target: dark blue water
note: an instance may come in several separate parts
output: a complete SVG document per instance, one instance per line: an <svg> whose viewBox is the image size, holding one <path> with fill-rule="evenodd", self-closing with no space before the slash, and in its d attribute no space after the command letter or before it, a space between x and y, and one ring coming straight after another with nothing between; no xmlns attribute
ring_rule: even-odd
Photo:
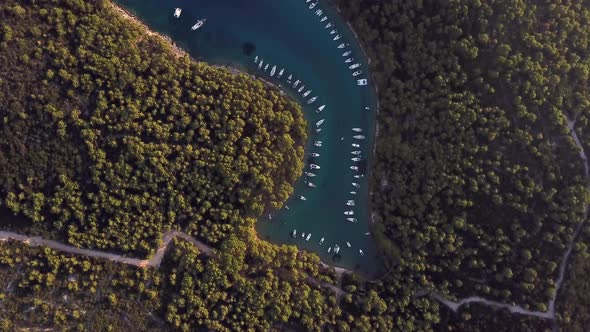
<svg viewBox="0 0 590 332"><path fill-rule="evenodd" d="M257 228L260 238L282 244L291 244L318 253L323 261L371 273L377 269L372 235L365 235L369 232L368 187L364 173L372 148L375 111L375 96L372 86L357 86L357 79L368 78L366 61L351 32L333 9L321 0L312 10L304 0L118 0L117 2L135 14L152 28L169 36L193 56L214 64L229 64L279 85L302 104L310 129L307 153L315 152L321 155L308 161L321 166L320 170L305 170L315 173L316 177L302 178L296 186L296 193L286 204L291 209L272 212L272 221L265 215L258 223ZM293 82L300 79L305 88L300 94L286 82L289 75L293 75ZM190 29L197 19L207 18L204 26L195 32ZM361 150L361 162L352 162L352 150ZM354 62L346 63L342 54L350 49ZM175 6L184 9L179 19L172 18ZM266 64L260 71L254 61L256 55ZM320 133L315 133L316 121L325 119ZM340 246L339 256L328 252L328 247ZM313 234L308 242L301 238L301 232ZM286 69L280 81L276 77L281 67ZM362 67L352 70L348 68L352 63L360 63ZM354 216L344 216L345 210L354 210ZM319 115L315 112L320 105L327 105ZM355 200L355 207L346 206L347 200ZM271 68L276 65L277 69L274 77L270 77ZM364 72L357 77L351 76L356 69ZM356 140L353 135L365 135L365 140ZM322 147L314 147L315 140L322 140ZM304 181L311 181L317 188L309 188ZM317 100L309 106L306 101L315 96ZM363 128L363 133L354 133L353 127ZM301 94L308 90L313 90L305 99ZM324 12L320 17L314 14L319 8ZM337 48L342 43L350 44L345 49ZM359 172L349 168L353 165L359 166ZM343 36L337 42L332 39L337 35ZM360 144L362 148L353 148L352 143ZM358 183L361 189L353 187L352 182ZM319 22L323 16L329 17L325 22ZM322 246L318 243L321 238L326 238ZM296 228L297 238L290 236ZM336 29L338 33L330 35L331 29ZM264 67L268 62L270 66L265 73ZM330 21L335 26L326 29ZM346 218L357 218L355 223ZM306 201L298 199L302 194ZM364 178L353 178L358 174ZM365 253L360 255L359 249Z"/></svg>

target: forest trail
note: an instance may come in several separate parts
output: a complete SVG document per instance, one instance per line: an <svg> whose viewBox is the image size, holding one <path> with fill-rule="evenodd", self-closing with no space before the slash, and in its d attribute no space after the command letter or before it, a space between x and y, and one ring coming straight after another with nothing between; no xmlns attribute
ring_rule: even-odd
<svg viewBox="0 0 590 332"><path fill-rule="evenodd" d="M475 296L468 297L460 300L458 302L452 301L437 293L425 291L420 291L414 295L418 297L429 295L432 298L443 304L455 312L463 305L471 303L477 303L496 308L506 309L513 313L553 320L556 318L555 309L555 303L560 289L563 283L568 262L576 240L581 232L589 216L589 205L585 206L585 215L582 222L578 224L560 264L558 278L556 282L556 289L555 294L549 302L547 312L528 310L520 306L503 303L490 300ZM590 177L590 167L585 150L575 130L575 121L568 118L566 122L576 146L580 149L579 155L584 165L586 179Z"/></svg>
<svg viewBox="0 0 590 332"><path fill-rule="evenodd" d="M173 239L178 238L193 244L199 249L201 253L209 257L214 255L214 250L206 244L185 233L177 231L169 231L164 234L162 239L162 243L152 257L148 259L141 259L95 250L79 248L69 245L35 236L29 236L7 231L0 231L0 241L7 241L11 240L18 241L33 246L44 246L62 252L77 255L106 259L115 262L134 266L142 268L150 267L155 268L159 268L166 252ZM341 289L340 284L336 286L309 276L308 279L313 284L327 288L334 292L338 300L346 293ZM353 273L349 270L331 266L321 261L321 265L325 268L334 268L336 272L338 280L341 280L344 273Z"/></svg>

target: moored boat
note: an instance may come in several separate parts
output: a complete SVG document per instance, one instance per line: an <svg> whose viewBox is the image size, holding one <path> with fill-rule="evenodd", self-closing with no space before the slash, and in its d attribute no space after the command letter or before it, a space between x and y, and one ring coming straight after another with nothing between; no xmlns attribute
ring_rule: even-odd
<svg viewBox="0 0 590 332"><path fill-rule="evenodd" d="M356 166L350 166L350 169L356 171L358 171L358 167Z"/></svg>
<svg viewBox="0 0 590 332"><path fill-rule="evenodd" d="M347 218L347 220L353 223L357 222L357 219L355 218Z"/></svg>
<svg viewBox="0 0 590 332"><path fill-rule="evenodd" d="M346 244L349 249L351 246L350 242L347 241Z"/></svg>
<svg viewBox="0 0 590 332"><path fill-rule="evenodd" d="M175 18L179 18L182 12L182 9L180 8L175 8L174 15Z"/></svg>
<svg viewBox="0 0 590 332"><path fill-rule="evenodd" d="M363 131L362 128L354 127L356 128L352 128L353 131L358 132L359 132L359 133Z"/></svg>
<svg viewBox="0 0 590 332"><path fill-rule="evenodd" d="M355 204L355 201L353 200L348 200L346 204L349 206L353 206L354 208Z"/></svg>
<svg viewBox="0 0 590 332"><path fill-rule="evenodd" d="M324 241L324 237L323 236L319 242L319 245L322 245Z"/></svg>
<svg viewBox="0 0 590 332"><path fill-rule="evenodd" d="M357 188L360 188L360 184L356 183L353 182L352 185Z"/></svg>
<svg viewBox="0 0 590 332"><path fill-rule="evenodd" d="M322 119L316 122L316 127L318 127L322 125L325 121L325 119Z"/></svg>
<svg viewBox="0 0 590 332"><path fill-rule="evenodd" d="M324 16L321 20L320 22L323 22L327 20L327 16Z"/></svg>
<svg viewBox="0 0 590 332"><path fill-rule="evenodd" d="M263 65L264 62L262 58L260 62L259 61L258 69L261 69Z"/></svg>
<svg viewBox="0 0 590 332"><path fill-rule="evenodd" d="M318 153L311 153L309 154L313 157L318 157L321 155Z"/></svg>
<svg viewBox="0 0 590 332"><path fill-rule="evenodd" d="M284 72L284 68L282 68L279 72L277 76L277 78L281 78Z"/></svg>
<svg viewBox="0 0 590 332"><path fill-rule="evenodd" d="M315 164L310 164L310 168L313 169L320 169L320 166Z"/></svg>
<svg viewBox="0 0 590 332"><path fill-rule="evenodd" d="M326 105L323 105L319 107L318 106L317 113L321 112L325 109Z"/></svg>
<svg viewBox="0 0 590 332"><path fill-rule="evenodd" d="M292 236L295 237L296 237L297 232L295 228L292 233Z"/></svg>
<svg viewBox="0 0 590 332"><path fill-rule="evenodd" d="M310 232L305 239L305 241L309 241L310 239L312 234Z"/></svg>
<svg viewBox="0 0 590 332"><path fill-rule="evenodd" d="M355 63L355 64L349 66L349 69L352 69L350 70L358 68L361 66L359 63Z"/></svg>
<svg viewBox="0 0 590 332"><path fill-rule="evenodd" d="M257 55L254 60L254 63L257 64L259 59L259 58Z"/></svg>
<svg viewBox="0 0 590 332"><path fill-rule="evenodd" d="M305 86L303 84L298 90L299 94L300 93L304 90Z"/></svg>
<svg viewBox="0 0 590 332"><path fill-rule="evenodd" d="M205 24L206 20L207 19L200 19L202 20L198 20L191 28L191 30L195 31L196 30L200 28Z"/></svg>
<svg viewBox="0 0 590 332"><path fill-rule="evenodd" d="M316 147L321 147L322 145L322 141L315 141L314 144Z"/></svg>
<svg viewBox="0 0 590 332"><path fill-rule="evenodd" d="M362 86L368 85L368 80L366 79L360 79L358 80L357 81L357 85Z"/></svg>
<svg viewBox="0 0 590 332"><path fill-rule="evenodd" d="M362 70L357 70L359 71L355 71L353 74L353 78L354 77L358 76L362 74Z"/></svg>
<svg viewBox="0 0 590 332"><path fill-rule="evenodd" d="M355 143L352 143L352 147L359 148L360 148L360 145Z"/></svg>
<svg viewBox="0 0 590 332"><path fill-rule="evenodd" d="M344 57L350 56L349 55L353 52L349 50L347 51L346 51L341 55Z"/></svg>
<svg viewBox="0 0 590 332"><path fill-rule="evenodd" d="M357 151L352 151L351 154L355 155L359 155L363 152L359 150L355 150Z"/></svg>
<svg viewBox="0 0 590 332"><path fill-rule="evenodd" d="M358 162L361 161L361 158L355 157L356 158L352 158L350 159L354 162ZM360 176L356 175L353 177L357 178Z"/></svg>
<svg viewBox="0 0 590 332"><path fill-rule="evenodd" d="M313 90L307 90L303 95L303 97L307 97L312 91Z"/></svg>
<svg viewBox="0 0 590 332"><path fill-rule="evenodd" d="M348 216L352 216L354 215L354 211L352 210L347 210L349 211L345 211L344 214Z"/></svg>
<svg viewBox="0 0 590 332"><path fill-rule="evenodd" d="M359 254L362 256L364 256L364 252L363 251L359 249Z"/></svg>
<svg viewBox="0 0 590 332"><path fill-rule="evenodd" d="M341 35L337 35L336 38L335 36L333 40L336 41L340 39L341 37Z"/></svg>
<svg viewBox="0 0 590 332"><path fill-rule="evenodd" d="M277 65L273 66L271 72L270 71L270 76L273 77L276 71L276 66Z"/></svg>
<svg viewBox="0 0 590 332"><path fill-rule="evenodd" d="M317 100L317 96L315 96L311 98L307 103L307 104L311 104L315 102Z"/></svg>
<svg viewBox="0 0 590 332"><path fill-rule="evenodd" d="M356 139L358 140L362 140L366 138L365 137L364 135L356 135L352 137Z"/></svg>
<svg viewBox="0 0 590 332"><path fill-rule="evenodd" d="M305 175L309 177L314 177L317 176L313 173L309 172L305 172Z"/></svg>
<svg viewBox="0 0 590 332"><path fill-rule="evenodd" d="M305 201L306 201L306 198L304 196L300 195L299 198L300 200Z"/></svg>

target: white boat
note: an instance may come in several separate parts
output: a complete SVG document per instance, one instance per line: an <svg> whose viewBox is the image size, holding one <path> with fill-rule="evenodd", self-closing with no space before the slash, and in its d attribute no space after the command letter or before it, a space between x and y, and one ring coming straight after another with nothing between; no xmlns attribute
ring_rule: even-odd
<svg viewBox="0 0 590 332"><path fill-rule="evenodd" d="M295 237L296 237L297 232L295 228L292 233L292 236Z"/></svg>
<svg viewBox="0 0 590 332"><path fill-rule="evenodd" d="M312 234L310 232L305 239L305 241L309 241L310 239Z"/></svg>
<svg viewBox="0 0 590 332"><path fill-rule="evenodd" d="M365 235L365 236L369 236L370 234L370 232L366 232Z"/></svg>
<svg viewBox="0 0 590 332"><path fill-rule="evenodd" d="M207 19L200 19L202 20L198 20L191 28L191 30L195 31L196 30L200 28L205 24L206 20Z"/></svg>
<svg viewBox="0 0 590 332"><path fill-rule="evenodd" d="M355 195L358 193L355 191L351 191L350 194Z"/></svg>
<svg viewBox="0 0 590 332"><path fill-rule="evenodd" d="M311 182L309 182L307 183L308 187L315 188L316 188L316 185Z"/></svg>
<svg viewBox="0 0 590 332"><path fill-rule="evenodd" d="M300 81L298 80L296 80L293 86L293 88L297 88L298 84L299 86Z"/></svg>
<svg viewBox="0 0 590 332"><path fill-rule="evenodd" d="M356 71L353 73L353 77L354 77L358 76L362 74L362 70L358 70L360 71Z"/></svg>
<svg viewBox="0 0 590 332"><path fill-rule="evenodd" d="M299 198L300 200L305 201L306 201L306 198L304 196L300 195Z"/></svg>
<svg viewBox="0 0 590 332"><path fill-rule="evenodd" d="M318 3L319 2L314 2L316 3L312 3L309 7L309 9L313 9Z"/></svg>
<svg viewBox="0 0 590 332"><path fill-rule="evenodd" d="M363 251L359 249L359 254L362 256L364 256L364 252Z"/></svg>
<svg viewBox="0 0 590 332"><path fill-rule="evenodd" d="M285 205L285 209L287 210L291 210L290 209L288 205Z"/></svg>
<svg viewBox="0 0 590 332"><path fill-rule="evenodd" d="M322 145L322 141L315 141L314 144L316 147L321 147Z"/></svg>
<svg viewBox="0 0 590 332"><path fill-rule="evenodd" d="M276 66L277 65L273 66L270 74L271 77L274 76L274 75L276 71Z"/></svg>
<svg viewBox="0 0 590 332"><path fill-rule="evenodd" d="M180 8L175 8L174 15L175 18L179 18L182 12L182 9Z"/></svg>
<svg viewBox="0 0 590 332"><path fill-rule="evenodd" d="M303 84L298 90L299 94L300 93L304 90L305 86Z"/></svg>
<svg viewBox="0 0 590 332"><path fill-rule="evenodd" d="M359 132L359 133L363 131L362 128L354 127L356 128L352 128L353 131L358 132Z"/></svg>
<svg viewBox="0 0 590 332"><path fill-rule="evenodd" d="M355 157L356 158L352 158L350 159L354 162L358 162L361 161L361 158ZM358 175L355 175L355 177L356 179Z"/></svg>
<svg viewBox="0 0 590 332"><path fill-rule="evenodd" d="M350 169L356 171L358 171L358 167L356 166L350 166Z"/></svg>
<svg viewBox="0 0 590 332"><path fill-rule="evenodd" d="M338 35L332 39L335 41L336 41L340 39L341 37L341 35Z"/></svg>
<svg viewBox="0 0 590 332"><path fill-rule="evenodd" d="M268 69L269 68L269 64L266 64L264 68L265 73Z"/></svg>
<svg viewBox="0 0 590 332"><path fill-rule="evenodd" d="M318 127L322 125L325 121L325 119L322 119L316 122L316 127Z"/></svg>
<svg viewBox="0 0 590 332"><path fill-rule="evenodd" d="M326 105L321 105L323 106L318 107L317 113L321 112L325 109Z"/></svg>
<svg viewBox="0 0 590 332"><path fill-rule="evenodd" d="M360 188L360 184L353 182L352 185L356 188Z"/></svg>
<svg viewBox="0 0 590 332"><path fill-rule="evenodd" d="M347 247L350 248L351 246L352 245L348 242L346 242Z"/></svg>
<svg viewBox="0 0 590 332"><path fill-rule="evenodd" d="M367 79L358 79L357 81L357 85L362 86L368 85L368 83Z"/></svg>
<svg viewBox="0 0 590 332"><path fill-rule="evenodd" d="M258 69L261 69L263 65L264 62L262 58L260 62L259 61Z"/></svg>
<svg viewBox="0 0 590 332"><path fill-rule="evenodd" d="M354 211L352 210L347 210L349 211L345 211L344 214L348 216L352 216L354 215Z"/></svg>
<svg viewBox="0 0 590 332"><path fill-rule="evenodd" d="M320 169L320 166L315 164L310 164L310 168L313 169Z"/></svg>
<svg viewBox="0 0 590 332"><path fill-rule="evenodd" d="M254 60L255 65L257 63L258 63L259 58L257 55Z"/></svg>
<svg viewBox="0 0 590 332"><path fill-rule="evenodd" d="M316 16L321 16L323 13L324 12L320 9L319 9L315 12Z"/></svg>
<svg viewBox="0 0 590 332"><path fill-rule="evenodd" d="M312 91L313 90L307 90L303 95L303 97L307 97Z"/></svg>
<svg viewBox="0 0 590 332"><path fill-rule="evenodd" d="M271 220L272 220L272 218L271 214L268 214L268 219Z"/></svg>
<svg viewBox="0 0 590 332"><path fill-rule="evenodd" d="M310 155L313 157L318 157L321 155L318 153L311 153Z"/></svg>
<svg viewBox="0 0 590 332"><path fill-rule="evenodd" d="M353 200L348 200L346 204L346 205L351 206L355 207L353 206L355 206L355 201Z"/></svg>
<svg viewBox="0 0 590 332"><path fill-rule="evenodd" d="M309 172L305 172L305 175L309 177L314 177L317 176L313 173Z"/></svg>
<svg viewBox="0 0 590 332"><path fill-rule="evenodd" d="M360 144L352 143L352 147L359 148L360 148Z"/></svg>
<svg viewBox="0 0 590 332"><path fill-rule="evenodd" d="M326 29L331 27L334 25L330 22L328 23L327 23L325 27Z"/></svg>
<svg viewBox="0 0 590 332"><path fill-rule="evenodd" d="M337 255L339 253L340 249L341 248L337 245L335 245L335 247L334 251Z"/></svg>
<svg viewBox="0 0 590 332"><path fill-rule="evenodd" d="M319 245L322 245L324 241L324 240L323 236L319 242Z"/></svg>
<svg viewBox="0 0 590 332"><path fill-rule="evenodd" d="M327 16L324 16L321 20L320 22L323 22L327 20Z"/></svg>
<svg viewBox="0 0 590 332"><path fill-rule="evenodd" d="M357 219L355 218L347 218L347 220L353 223L357 222Z"/></svg>
<svg viewBox="0 0 590 332"><path fill-rule="evenodd" d="M349 66L349 69L355 69L360 67L361 65L359 63L355 63L355 64Z"/></svg>
<svg viewBox="0 0 590 332"><path fill-rule="evenodd" d="M332 35L336 33L337 31L334 29L330 31L330 35Z"/></svg>
<svg viewBox="0 0 590 332"><path fill-rule="evenodd" d="M354 62L354 58L349 58L345 60L345 63L351 63L353 60Z"/></svg>
<svg viewBox="0 0 590 332"><path fill-rule="evenodd" d="M338 48L341 49L342 49L348 46L348 45L349 44L343 43L339 45Z"/></svg>
<svg viewBox="0 0 590 332"><path fill-rule="evenodd" d="M292 74L290 74L287 80L289 84L292 80Z"/></svg>
<svg viewBox="0 0 590 332"><path fill-rule="evenodd" d="M360 179L358 178L362 178L365 176L362 174L357 174L359 175L354 175L354 178ZM359 160L361 159L359 158L358 158ZM355 159L357 158L352 158Z"/></svg>
<svg viewBox="0 0 590 332"><path fill-rule="evenodd" d="M363 152L359 150L355 150L357 151L352 151L351 154L355 155L359 155Z"/></svg>
<svg viewBox="0 0 590 332"><path fill-rule="evenodd" d="M318 133L322 131L322 128L317 128L316 130L315 128L315 133Z"/></svg>
<svg viewBox="0 0 590 332"><path fill-rule="evenodd" d="M331 252L332 248L333 247L329 247L328 252L329 254Z"/></svg>
<svg viewBox="0 0 590 332"><path fill-rule="evenodd" d="M307 104L311 104L315 102L317 100L317 96L315 96L311 98L307 103Z"/></svg>
<svg viewBox="0 0 590 332"><path fill-rule="evenodd" d="M282 68L279 72L277 76L277 78L281 78L284 72L284 68Z"/></svg>
<svg viewBox="0 0 590 332"><path fill-rule="evenodd" d="M341 55L344 57L345 57L349 56L352 52L349 50L347 51L346 51Z"/></svg>
<svg viewBox="0 0 590 332"><path fill-rule="evenodd" d="M352 137L359 140L361 140L365 139L365 136L363 135L356 135Z"/></svg>
<svg viewBox="0 0 590 332"><path fill-rule="evenodd" d="M303 232L301 237L304 238L305 238L305 234L307 233Z"/></svg>

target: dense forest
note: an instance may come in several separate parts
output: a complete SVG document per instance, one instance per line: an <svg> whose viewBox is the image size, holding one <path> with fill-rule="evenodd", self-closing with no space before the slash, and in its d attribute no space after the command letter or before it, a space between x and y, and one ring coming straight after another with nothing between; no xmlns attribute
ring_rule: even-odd
<svg viewBox="0 0 590 332"><path fill-rule="evenodd" d="M241 330L284 331L477 331L490 328L501 331L541 331L551 329L553 322L473 304L454 312L426 295L433 290L451 299L475 295L544 312L557 292L557 323L565 331L577 331L587 326L590 304L586 298L590 229L587 223L575 244L564 287L558 292L555 287L563 254L586 215L588 173L570 129L574 127L584 149L590 152L589 74L590 4L580 0L546 1L480 1L332 0L352 23L371 60L373 78L380 92L379 133L371 179L375 229L387 272L374 281L346 273L343 277L322 265L316 255L258 240L252 226L265 209L279 208L293 191L292 184L302 173L306 127L300 107L276 89L243 75L197 62L175 51L170 45L120 17L108 0L87 2L80 0L3 0L0 5L0 229L37 234L83 248L92 248L150 258L166 230L182 230L213 246L214 255L204 255L190 243L177 239L159 268L139 268L9 241L0 243L0 329L8 331L29 328L84 331ZM318 283L333 285L339 293Z"/></svg>

